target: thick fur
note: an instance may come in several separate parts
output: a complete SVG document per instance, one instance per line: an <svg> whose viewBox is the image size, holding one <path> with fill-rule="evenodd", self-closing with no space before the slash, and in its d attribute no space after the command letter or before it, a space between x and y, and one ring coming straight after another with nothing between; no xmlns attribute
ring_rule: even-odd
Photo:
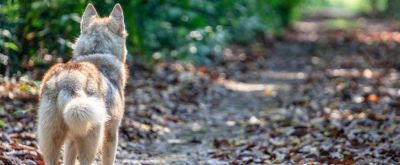
<svg viewBox="0 0 400 165"><path fill-rule="evenodd" d="M40 90L40 99L38 119L38 134L39 148L46 165L56 165L63 145L64 145L64 164L71 165L75 164L78 158L80 165L87 165L92 164L98 151L102 150L102 165L110 165L114 163L118 137L118 130L124 111L124 90L127 78L127 70L125 65L126 53L125 39L126 35L122 9L119 4L116 5L109 16L104 18L99 17L93 5L89 4L86 9L82 17L81 26L81 34L78 39L73 54L73 59L66 63L53 65L43 78Z"/></svg>
<svg viewBox="0 0 400 165"><path fill-rule="evenodd" d="M92 97L82 96L84 97L70 98L66 98L69 100L64 108L63 117L64 121L70 130L72 134L80 136L85 136L91 127L96 125L100 125L107 121L107 114L105 106L103 101L96 97ZM82 131L83 128L86 131ZM60 94L63 92L61 90Z"/></svg>

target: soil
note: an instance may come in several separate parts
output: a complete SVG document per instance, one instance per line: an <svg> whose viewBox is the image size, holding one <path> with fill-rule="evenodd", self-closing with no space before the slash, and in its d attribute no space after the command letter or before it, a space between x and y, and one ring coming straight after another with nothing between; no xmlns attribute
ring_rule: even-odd
<svg viewBox="0 0 400 165"><path fill-rule="evenodd" d="M259 164L397 164L400 160L400 83L399 79L400 59L400 35L396 32L399 26L397 22L363 18L353 18L354 26L348 30L336 27L324 28L329 21L318 19L299 22L294 29L279 37L273 37L249 46L239 46L233 45L225 49L223 60L214 66L200 67L174 62L164 62L156 64L154 73L131 65L131 76L126 93L126 110L120 131L117 164ZM37 149L35 132L38 82L23 77L0 85L0 126L0 164L43 164Z"/></svg>

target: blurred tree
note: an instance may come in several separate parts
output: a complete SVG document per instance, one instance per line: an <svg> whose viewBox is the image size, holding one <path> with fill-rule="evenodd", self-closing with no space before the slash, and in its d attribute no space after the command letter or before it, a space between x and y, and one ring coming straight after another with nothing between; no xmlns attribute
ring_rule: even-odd
<svg viewBox="0 0 400 165"><path fill-rule="evenodd" d="M292 21L296 16L296 9L302 0L221 0L217 1L211 0L133 0L129 1L115 0L99 0L93 2L100 14L104 16L109 12L115 3L121 3L124 9L126 25L129 35L127 41L128 48L130 53L148 62L156 60L181 60L203 65L211 64L218 59L222 49L226 44L233 43L248 44L254 42L256 37L268 33L278 32ZM79 36L79 28L80 16L89 0L79 0L75 1L63 0L34 0L30 1L16 0L1 0L0 5L0 59L2 72L13 72L27 70L42 66L46 67L52 63L69 58L75 37Z"/></svg>
<svg viewBox="0 0 400 165"><path fill-rule="evenodd" d="M400 5L400 0L387 0L387 8L385 12L385 15L388 17L396 18L400 18L400 12L398 8Z"/></svg>
<svg viewBox="0 0 400 165"><path fill-rule="evenodd" d="M290 25L291 21L297 17L298 17L299 12L298 14L297 8L302 1L303 0L270 0L269 3L273 6L271 7L275 8L278 13L281 17L282 24L283 26L287 26Z"/></svg>

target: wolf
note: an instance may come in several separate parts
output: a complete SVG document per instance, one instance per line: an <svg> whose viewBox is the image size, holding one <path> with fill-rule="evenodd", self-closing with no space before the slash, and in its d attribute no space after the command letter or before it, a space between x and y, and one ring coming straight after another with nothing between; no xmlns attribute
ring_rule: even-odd
<svg viewBox="0 0 400 165"><path fill-rule="evenodd" d="M127 78L126 56L127 52L125 43L127 34L125 28L123 11L120 5L116 4L108 17L101 18L92 4L88 4L83 14L81 22L81 33L76 42L73 52L73 57L69 62L65 63L56 64L47 71L42 80L42 84L40 88L40 94L38 114L38 139L39 151L42 155L46 165L57 165L62 148L64 144L64 153L63 160L65 165L74 165L78 158L80 165L88 165L94 162L97 153L101 151L102 165L110 165L114 163L118 139L118 130L124 111L124 89L126 84Z"/></svg>

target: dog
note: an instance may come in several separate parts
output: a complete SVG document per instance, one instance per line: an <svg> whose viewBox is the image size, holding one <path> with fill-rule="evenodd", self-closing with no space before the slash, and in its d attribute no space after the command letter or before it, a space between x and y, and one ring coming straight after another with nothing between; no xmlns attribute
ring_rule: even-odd
<svg viewBox="0 0 400 165"><path fill-rule="evenodd" d="M46 165L57 165L63 145L64 145L64 153L63 160L65 165L74 165L77 160L79 160L80 165L88 165L93 163L97 153L101 151L102 165L110 165L114 163L118 140L118 130L124 111L124 91L128 73L125 61L127 52L125 43L127 34L125 28L123 11L120 5L116 4L108 17L101 18L92 4L88 4L83 14L81 22L81 33L76 42L73 51L73 57L69 62L65 63L56 64L49 69L43 77L40 89L40 94L38 114L38 139L39 151L43 157Z"/></svg>

